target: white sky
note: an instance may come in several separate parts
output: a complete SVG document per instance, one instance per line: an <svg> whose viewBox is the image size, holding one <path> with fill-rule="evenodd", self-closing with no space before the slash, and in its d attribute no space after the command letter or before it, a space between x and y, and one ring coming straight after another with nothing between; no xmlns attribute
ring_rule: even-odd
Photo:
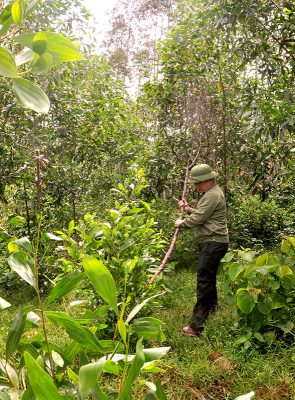
<svg viewBox="0 0 295 400"><path fill-rule="evenodd" d="M108 24L109 18L107 15L108 11L109 13L115 5L119 0L84 0L84 3L87 8L91 11L95 18L97 22L97 31L100 32L105 32L108 27Z"/></svg>

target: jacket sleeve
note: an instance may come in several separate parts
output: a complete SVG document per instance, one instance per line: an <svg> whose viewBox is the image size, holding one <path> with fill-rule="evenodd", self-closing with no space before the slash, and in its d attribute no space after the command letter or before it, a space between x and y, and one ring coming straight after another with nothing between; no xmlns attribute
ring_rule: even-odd
<svg viewBox="0 0 295 400"><path fill-rule="evenodd" d="M182 227L187 228L191 228L196 227L205 223L212 214L219 202L219 197L217 196L211 196L206 193L205 193L199 201L196 209L191 209L192 214L186 218L182 224Z"/></svg>

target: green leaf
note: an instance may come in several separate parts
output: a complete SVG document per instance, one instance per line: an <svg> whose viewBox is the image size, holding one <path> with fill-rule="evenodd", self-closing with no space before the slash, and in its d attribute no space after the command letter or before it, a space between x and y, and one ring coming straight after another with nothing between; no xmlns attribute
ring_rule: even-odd
<svg viewBox="0 0 295 400"><path fill-rule="evenodd" d="M156 347L154 348L149 348L143 349L143 352L145 356L145 362L147 362L160 359L167 354L170 349L170 347Z"/></svg>
<svg viewBox="0 0 295 400"><path fill-rule="evenodd" d="M24 64L33 60L34 56L33 52L30 48L24 47L15 57L15 61L17 66L23 65Z"/></svg>
<svg viewBox="0 0 295 400"><path fill-rule="evenodd" d="M18 227L22 226L26 224L26 219L23 217L19 216L15 216L15 217L10 218L8 221L9 226L14 227Z"/></svg>
<svg viewBox="0 0 295 400"><path fill-rule="evenodd" d="M20 25L23 19L24 11L24 2L21 0L17 0L12 4L11 13L12 17L14 22L19 25Z"/></svg>
<svg viewBox="0 0 295 400"><path fill-rule="evenodd" d="M58 34L50 32L38 32L38 34L43 34L43 37L46 41L46 52L50 53L52 57L52 65L54 66L60 64L58 63L75 61L83 59L83 55L79 52L74 44L68 39ZM36 48L37 37L37 33L30 33L14 37L15 41L30 48L35 51L34 48L40 52L42 49L41 47ZM35 39L35 45L34 42L34 37ZM44 46L44 42L42 45Z"/></svg>
<svg viewBox="0 0 295 400"><path fill-rule="evenodd" d="M22 78L13 79L13 84L12 88L16 96L20 103L24 108L28 108L39 113L48 113L50 107L50 103L48 97L41 88L34 83L26 79Z"/></svg>
<svg viewBox="0 0 295 400"><path fill-rule="evenodd" d="M229 279L230 277L231 281L235 282L236 280L242 272L243 272L244 268L242 264L235 263L235 264L230 265L228 271Z"/></svg>
<svg viewBox="0 0 295 400"><path fill-rule="evenodd" d="M139 318L133 321L132 326L132 331L136 333L139 338L143 337L147 339L155 338L159 340L161 342L163 342L166 338L162 331L162 325L161 321L155 318L149 317L142 317L144 318Z"/></svg>
<svg viewBox="0 0 295 400"><path fill-rule="evenodd" d="M259 332L255 332L253 336L258 340L261 342L265 342L264 337Z"/></svg>
<svg viewBox="0 0 295 400"><path fill-rule="evenodd" d="M141 369L144 364L145 360L145 357L143 351L142 339L140 339L137 343L136 350L136 354L131 364L127 378L123 389L119 397L118 396L118 400L127 400L130 393L132 385L137 377L139 376L140 372Z"/></svg>
<svg viewBox="0 0 295 400"><path fill-rule="evenodd" d="M252 311L255 306L255 300L253 296L246 290L242 290L236 295L237 303L238 307L243 313L248 314Z"/></svg>
<svg viewBox="0 0 295 400"><path fill-rule="evenodd" d="M27 252L31 252L32 250L32 246L30 240L26 237L22 237L22 238L15 240L9 244L13 244L18 250Z"/></svg>
<svg viewBox="0 0 295 400"><path fill-rule="evenodd" d="M64 239L51 233L44 233L44 235L42 235L42 239L49 240L60 241L64 241Z"/></svg>
<svg viewBox="0 0 295 400"><path fill-rule="evenodd" d="M82 366L79 371L79 379L80 389L81 391L86 393L92 388L96 385L98 379L103 369L104 363L105 365L106 360L98 360L100 361L96 362Z"/></svg>
<svg viewBox="0 0 295 400"><path fill-rule="evenodd" d="M2 228L0 228L0 243L2 242L6 242L11 239L11 235L10 235Z"/></svg>
<svg viewBox="0 0 295 400"><path fill-rule="evenodd" d="M3 309L7 308L11 306L11 304L1 297L0 298L0 310Z"/></svg>
<svg viewBox="0 0 295 400"><path fill-rule="evenodd" d="M8 259L8 263L12 270L16 272L19 276L36 289L37 288L37 284L34 273L33 268L34 268L34 264L33 259L26 253L21 251L17 251L10 255Z"/></svg>
<svg viewBox="0 0 295 400"><path fill-rule="evenodd" d="M158 379L156 382L156 388L157 388L156 392L158 399L159 400L168 400L167 396L165 394L161 385L161 383Z"/></svg>
<svg viewBox="0 0 295 400"><path fill-rule="evenodd" d="M5 360L0 358L0 371L1 371L8 377L14 388L19 389L19 379L17 371ZM2 400L1 395L1 389L0 391L0 399Z"/></svg>
<svg viewBox="0 0 295 400"><path fill-rule="evenodd" d="M126 343L127 333L126 326L123 320L121 319L119 319L117 325L118 325L118 329L121 337L124 343L125 345Z"/></svg>
<svg viewBox="0 0 295 400"><path fill-rule="evenodd" d="M48 299L49 304L58 299L64 296L76 287L81 281L84 277L85 275L79 271L75 271L61 279L52 290Z"/></svg>
<svg viewBox="0 0 295 400"><path fill-rule="evenodd" d="M258 305L258 309L261 314L266 315L270 314L273 309L273 303L272 298L268 297L263 300L264 301L259 301Z"/></svg>
<svg viewBox="0 0 295 400"><path fill-rule="evenodd" d="M103 353L102 347L96 336L87 328L80 325L75 321L70 318L67 314L60 312L53 312L47 311L46 315L55 325L63 327L71 338L85 347L93 351Z"/></svg>
<svg viewBox="0 0 295 400"><path fill-rule="evenodd" d="M282 265L278 267L275 272L277 273L275 274L281 278L285 276L292 275L293 275L293 271L292 270L289 266L285 265Z"/></svg>
<svg viewBox="0 0 295 400"><path fill-rule="evenodd" d="M5 20L5 21L2 25L0 29L0 37L6 34L10 27L13 23L13 19L11 16Z"/></svg>
<svg viewBox="0 0 295 400"><path fill-rule="evenodd" d="M6 359L8 360L11 356L16 348L23 333L25 326L26 319L26 315L27 313L22 310L15 316L15 317L11 323L8 332L6 343Z"/></svg>
<svg viewBox="0 0 295 400"><path fill-rule="evenodd" d="M52 66L52 57L50 53L43 53L41 56L37 57L32 66L32 73L36 75L39 75L47 72Z"/></svg>
<svg viewBox="0 0 295 400"><path fill-rule="evenodd" d="M47 43L46 36L44 32L39 32L33 37L32 44L32 50L36 53L40 55L42 55L45 51L47 47Z"/></svg>
<svg viewBox="0 0 295 400"><path fill-rule="evenodd" d="M146 299L139 304L136 305L131 311L127 318L125 323L128 324L135 316L145 305L146 303L152 299L161 295L165 293L161 293L150 297Z"/></svg>
<svg viewBox="0 0 295 400"><path fill-rule="evenodd" d="M94 287L97 293L113 308L116 313L118 313L117 298L117 292L114 280L111 274L102 262L94 257L89 256L85 256L82 260L82 264L89 279L91 283Z"/></svg>
<svg viewBox="0 0 295 400"><path fill-rule="evenodd" d="M0 75L11 78L17 78L18 76L18 72L16 64L14 59L11 53L5 48L1 46L0 47Z"/></svg>
<svg viewBox="0 0 295 400"><path fill-rule="evenodd" d="M38 400L62 400L63 398L59 393L53 381L50 376L46 373L29 353L25 351L24 358L28 377L33 391Z"/></svg>

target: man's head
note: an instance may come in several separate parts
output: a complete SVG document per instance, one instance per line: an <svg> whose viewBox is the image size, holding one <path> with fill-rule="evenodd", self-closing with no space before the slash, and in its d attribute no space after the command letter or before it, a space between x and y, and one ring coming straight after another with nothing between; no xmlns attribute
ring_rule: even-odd
<svg viewBox="0 0 295 400"><path fill-rule="evenodd" d="M189 176L189 181L194 184L195 187L197 191L201 193L204 192L214 183L215 179L218 175L208 164L201 164L194 166L191 170Z"/></svg>

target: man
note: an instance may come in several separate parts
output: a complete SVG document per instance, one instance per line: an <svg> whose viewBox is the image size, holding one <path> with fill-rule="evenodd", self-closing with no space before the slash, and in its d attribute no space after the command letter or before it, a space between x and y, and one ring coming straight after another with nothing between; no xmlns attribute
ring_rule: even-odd
<svg viewBox="0 0 295 400"><path fill-rule="evenodd" d="M175 223L175 227L188 228L196 228L199 253L197 272L197 301L193 310L191 320L189 326L184 327L182 331L185 335L190 336L197 337L202 335L205 323L210 312L216 310L217 302L216 275L221 260L227 252L229 239L228 234L226 214L226 204L224 195L222 191L215 181L218 174L212 170L210 166L206 164L200 164L193 167L190 172L189 179L193 184L200 197L196 209L191 208L185 198L179 201L179 207L183 207L186 212L191 213L186 219L178 219Z"/></svg>

